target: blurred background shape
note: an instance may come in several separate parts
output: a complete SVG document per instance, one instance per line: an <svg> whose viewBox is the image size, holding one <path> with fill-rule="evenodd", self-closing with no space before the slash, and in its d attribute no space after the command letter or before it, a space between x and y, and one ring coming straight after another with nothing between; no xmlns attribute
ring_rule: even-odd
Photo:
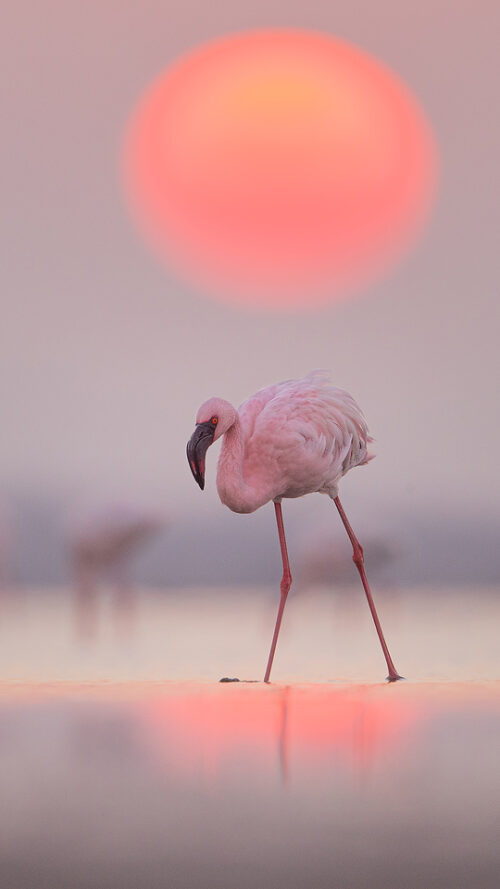
<svg viewBox="0 0 500 889"><path fill-rule="evenodd" d="M12 516L7 506L0 501L0 593L13 583L13 552L15 545L15 530L13 523Z"/></svg>
<svg viewBox="0 0 500 889"><path fill-rule="evenodd" d="M361 49L324 33L295 30L270 29L230 35L191 50L163 72L146 92L132 116L126 138L123 163L125 189L133 214L152 243L181 276L217 297L266 309L308 307L338 299L376 278L413 241L429 211L436 175L436 152L429 125L414 96L394 73Z"/></svg>
<svg viewBox="0 0 500 889"><path fill-rule="evenodd" d="M106 581L112 585L115 599L115 614L122 624L130 622L134 603L132 561L140 550L163 529L167 521L166 514L145 505L126 503L110 503L104 506L89 508L81 514L73 517L68 534L67 543L75 589L75 605L76 625L80 636L87 637L95 633L99 592Z"/></svg>
<svg viewBox="0 0 500 889"><path fill-rule="evenodd" d="M73 521L71 530L68 537L68 544L75 573L83 579L90 576L99 581L107 572L114 580L130 583L130 561L136 551L155 535L165 524L167 520L166 516L158 511L139 505L115 503L91 511Z"/></svg>
<svg viewBox="0 0 500 889"><path fill-rule="evenodd" d="M351 551L332 521L330 526L318 526L314 529L306 529L297 543L296 563L298 568L297 579L301 587L329 585L340 586L359 584L359 576L353 563ZM370 577L387 587L391 583L392 567L397 555L395 546L391 544L390 539L382 536L378 539L371 537L363 540L364 557L370 568Z"/></svg>

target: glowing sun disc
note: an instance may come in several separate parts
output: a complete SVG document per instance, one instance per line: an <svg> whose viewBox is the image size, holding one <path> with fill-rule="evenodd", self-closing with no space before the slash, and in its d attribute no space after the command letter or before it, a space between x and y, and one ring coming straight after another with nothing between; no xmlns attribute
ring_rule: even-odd
<svg viewBox="0 0 500 889"><path fill-rule="evenodd" d="M132 115L125 138L122 165L125 192L132 213L149 241L181 278L225 300L271 308L307 307L335 300L371 282L405 252L421 230L432 201L437 156L429 126L420 107L407 88L388 68L356 47L321 33L287 30L246 32L217 40L189 52L165 70L147 90Z"/></svg>

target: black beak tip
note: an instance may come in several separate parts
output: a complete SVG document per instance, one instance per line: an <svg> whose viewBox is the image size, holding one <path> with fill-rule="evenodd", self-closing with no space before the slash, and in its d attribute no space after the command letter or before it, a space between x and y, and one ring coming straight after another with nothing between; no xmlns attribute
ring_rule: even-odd
<svg viewBox="0 0 500 889"><path fill-rule="evenodd" d="M199 486L202 491L204 490L205 482L204 474L199 466L196 462L189 459L189 463L191 470L193 476L196 482Z"/></svg>
<svg viewBox="0 0 500 889"><path fill-rule="evenodd" d="M210 422L198 424L187 445L186 451L189 464L194 478L199 487L203 492L205 485L205 455L208 448L214 439L215 426Z"/></svg>

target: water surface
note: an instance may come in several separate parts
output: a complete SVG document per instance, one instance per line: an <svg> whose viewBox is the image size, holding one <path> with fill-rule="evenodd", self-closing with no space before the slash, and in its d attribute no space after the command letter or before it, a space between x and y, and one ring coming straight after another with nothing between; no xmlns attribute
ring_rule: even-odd
<svg viewBox="0 0 500 889"><path fill-rule="evenodd" d="M373 631L360 605L320 595L298 599L292 607L275 666L276 682L217 683L219 674L230 672L257 679L265 660L268 627L276 602L249 590L232 599L205 594L171 601L152 594L116 613L112 598L105 596L84 632L67 594L33 595L3 604L0 663L4 677L0 685L0 885L6 889L157 889L246 889L251 887L335 889L496 889L499 882L500 770L499 766L500 700L493 621L498 609L494 596L473 600L465 591L452 597L386 598L381 602L395 659L412 678L388 686Z"/></svg>

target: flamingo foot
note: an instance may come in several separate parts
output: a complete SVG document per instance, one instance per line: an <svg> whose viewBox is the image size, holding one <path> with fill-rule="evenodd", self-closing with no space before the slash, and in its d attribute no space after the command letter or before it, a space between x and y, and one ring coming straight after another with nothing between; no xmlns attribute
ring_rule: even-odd
<svg viewBox="0 0 500 889"><path fill-rule="evenodd" d="M390 682L395 682L401 680L406 681L404 677L396 673L391 673L386 677L386 681L392 683Z"/></svg>

